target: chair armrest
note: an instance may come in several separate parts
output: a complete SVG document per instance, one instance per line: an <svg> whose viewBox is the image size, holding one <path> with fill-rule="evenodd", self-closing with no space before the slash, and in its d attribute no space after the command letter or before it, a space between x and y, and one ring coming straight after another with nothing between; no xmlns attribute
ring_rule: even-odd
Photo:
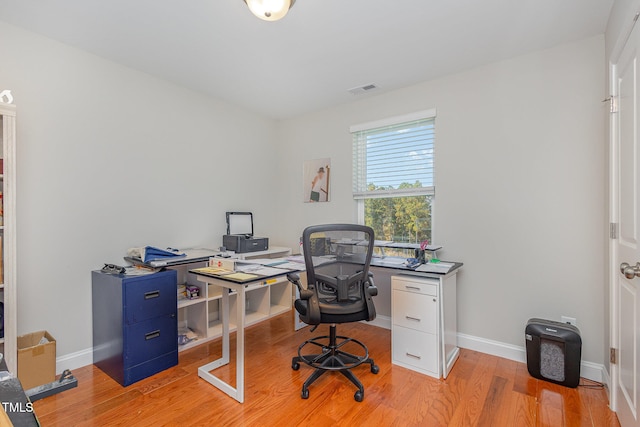
<svg viewBox="0 0 640 427"><path fill-rule="evenodd" d="M300 286L300 275L296 272L291 272L287 274L287 278L289 281L297 286Z"/></svg>
<svg viewBox="0 0 640 427"><path fill-rule="evenodd" d="M313 296L314 292L311 290L302 287L299 274L294 272L292 272L287 274L287 279L297 287L300 295L300 299L304 300L308 300Z"/></svg>
<svg viewBox="0 0 640 427"><path fill-rule="evenodd" d="M291 272L287 274L287 279L298 288L298 289L301 293L303 289L300 280L300 275L295 272Z"/></svg>
<svg viewBox="0 0 640 427"><path fill-rule="evenodd" d="M367 282L368 282L368 286L366 286L366 292L371 296L377 296L378 294L378 289L375 285L373 279L373 273L369 271L368 276L369 276Z"/></svg>

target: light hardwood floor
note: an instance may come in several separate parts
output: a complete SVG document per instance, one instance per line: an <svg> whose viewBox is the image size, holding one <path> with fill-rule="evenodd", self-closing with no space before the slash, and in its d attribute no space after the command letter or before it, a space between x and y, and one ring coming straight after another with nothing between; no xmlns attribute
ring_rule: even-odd
<svg viewBox="0 0 640 427"><path fill-rule="evenodd" d="M608 408L605 390L582 387L573 390L529 377L525 364L463 349L448 379L440 381L391 364L389 330L361 323L338 326L338 334L355 337L369 346L370 353L380 368L380 374L373 375L366 365L354 369L366 388L364 401L358 404L353 397L355 389L341 374L326 375L311 386L309 400L300 399L300 388L312 369L303 365L299 371L291 370L291 359L300 343L309 337L326 334L328 326L321 326L312 335L307 329L292 332L292 313L285 314L246 329L246 381L245 404L238 403L197 376L197 368L220 356L220 339L180 353L178 366L124 388L92 365L72 371L78 380L78 387L33 403L42 426L315 426L590 426L619 426L616 416ZM216 370L217 375L229 382L235 364Z"/></svg>

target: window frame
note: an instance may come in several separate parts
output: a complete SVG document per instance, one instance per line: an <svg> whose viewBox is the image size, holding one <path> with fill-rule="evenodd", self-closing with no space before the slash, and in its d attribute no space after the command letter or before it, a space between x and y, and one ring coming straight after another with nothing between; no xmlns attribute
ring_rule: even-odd
<svg viewBox="0 0 640 427"><path fill-rule="evenodd" d="M357 221L360 225L365 223L365 200L369 199L378 198L409 197L425 195L431 197L431 204L430 208L431 220L431 235L433 239L434 221L435 193L435 163L434 165L434 181L432 186L417 188L392 190L373 193L369 195L363 194L356 195L355 190L353 196L356 203L357 213ZM354 138L356 133L385 127L398 125L415 121L433 119L435 126L435 122L437 115L437 110L433 108L407 114L359 124L351 126L349 131L352 135L352 151L355 150ZM356 165L353 163L353 173L352 184L355 188L356 170ZM435 151L435 136L434 138L434 153ZM354 156L353 151L352 152L352 159Z"/></svg>

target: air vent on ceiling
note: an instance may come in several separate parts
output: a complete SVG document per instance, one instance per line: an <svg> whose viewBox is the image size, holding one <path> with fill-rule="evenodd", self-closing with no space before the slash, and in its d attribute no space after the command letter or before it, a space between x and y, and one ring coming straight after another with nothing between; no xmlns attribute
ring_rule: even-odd
<svg viewBox="0 0 640 427"><path fill-rule="evenodd" d="M374 90L378 88L375 84L371 83L372 84L368 84L361 86L355 87L348 90L348 92L352 94L353 95L357 95Z"/></svg>

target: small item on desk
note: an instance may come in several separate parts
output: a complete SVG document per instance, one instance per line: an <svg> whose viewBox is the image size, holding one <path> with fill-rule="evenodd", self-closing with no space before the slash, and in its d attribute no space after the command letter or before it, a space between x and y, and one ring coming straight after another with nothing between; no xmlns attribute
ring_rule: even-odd
<svg viewBox="0 0 640 427"><path fill-rule="evenodd" d="M184 284L180 284L178 285L177 286L177 299L179 300L183 300L187 298L186 287L186 285Z"/></svg>
<svg viewBox="0 0 640 427"><path fill-rule="evenodd" d="M184 345L194 340L197 340L198 338L197 334L189 328L187 327L182 327L178 329L178 345Z"/></svg>
<svg viewBox="0 0 640 427"><path fill-rule="evenodd" d="M408 258L406 262L407 267L411 269L415 269L417 267L421 264L420 260L416 258Z"/></svg>
<svg viewBox="0 0 640 427"><path fill-rule="evenodd" d="M221 259L213 257L212 256L209 260L209 267L215 267L231 271L234 271L236 267L235 262L235 260L225 259Z"/></svg>
<svg viewBox="0 0 640 427"><path fill-rule="evenodd" d="M113 274L122 274L126 272L126 270L124 267L113 264L105 263L102 269L100 270L104 273Z"/></svg>
<svg viewBox="0 0 640 427"><path fill-rule="evenodd" d="M191 341L186 335L182 334L178 335L178 345L184 345L190 342Z"/></svg>
<svg viewBox="0 0 640 427"><path fill-rule="evenodd" d="M200 290L197 286L191 285L186 285L186 295L187 299L198 299L200 295Z"/></svg>

